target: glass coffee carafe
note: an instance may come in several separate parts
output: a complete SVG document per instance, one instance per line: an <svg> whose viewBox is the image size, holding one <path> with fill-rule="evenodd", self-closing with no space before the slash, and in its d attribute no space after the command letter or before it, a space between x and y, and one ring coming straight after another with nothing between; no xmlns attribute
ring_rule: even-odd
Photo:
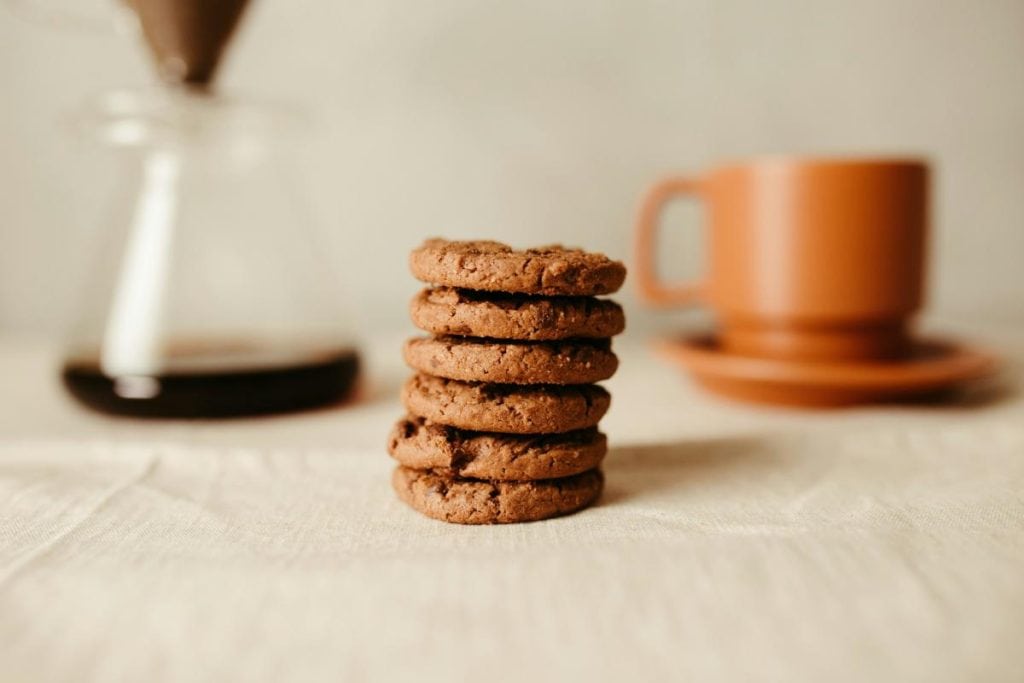
<svg viewBox="0 0 1024 683"><path fill-rule="evenodd" d="M74 397L99 410L136 415L210 417L294 410L339 400L349 394L359 366L339 303L340 292L323 258L282 147L298 129L293 115L273 107L185 89L155 88L110 93L91 103L77 120L79 131L118 156L119 183L103 219L108 235L82 303L63 371L64 384Z"/></svg>
<svg viewBox="0 0 1024 683"><path fill-rule="evenodd" d="M102 219L106 238L82 303L62 371L63 384L76 399L100 411L138 416L219 417L294 410L340 401L351 393L359 365L339 302L340 291L318 245L288 159L289 144L299 129L294 116L278 107L221 95L213 85L226 50L250 2L244 0L6 0L18 12L53 26L118 27L141 38L152 58L159 86L108 93L94 100L75 118L78 132L117 157L116 190Z"/></svg>

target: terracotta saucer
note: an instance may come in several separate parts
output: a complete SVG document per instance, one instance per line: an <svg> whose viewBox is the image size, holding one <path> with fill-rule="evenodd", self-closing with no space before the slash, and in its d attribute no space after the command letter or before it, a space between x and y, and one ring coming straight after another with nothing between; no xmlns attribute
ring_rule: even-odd
<svg viewBox="0 0 1024 683"><path fill-rule="evenodd" d="M723 351L711 335L692 334L661 340L656 344L661 354L691 372L700 384L713 392L744 401L806 407L834 407L870 403L928 399L938 397L967 383L993 374L997 366L996 358L989 353L950 342L929 340L917 342L908 358L897 361L827 362L805 362L740 356Z"/></svg>

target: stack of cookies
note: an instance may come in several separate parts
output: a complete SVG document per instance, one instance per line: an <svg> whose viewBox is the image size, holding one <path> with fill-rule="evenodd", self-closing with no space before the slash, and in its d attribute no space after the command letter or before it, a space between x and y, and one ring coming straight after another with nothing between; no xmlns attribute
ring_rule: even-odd
<svg viewBox="0 0 1024 683"><path fill-rule="evenodd" d="M453 523L476 524L527 522L574 512L592 503L599 495L604 481L599 466L607 450L606 437L596 427L610 405L610 394L594 382L609 378L618 366L609 338L624 330L624 316L620 305L594 296L616 292L625 278L625 266L602 255L556 246L517 251L497 242L455 242L433 239L414 251L410 259L412 273L431 285L415 297L410 308L414 324L432 335L408 340L404 349L406 363L418 372L404 386L402 398L409 415L397 423L389 439L389 452L399 463L392 480L399 498L425 515Z"/></svg>

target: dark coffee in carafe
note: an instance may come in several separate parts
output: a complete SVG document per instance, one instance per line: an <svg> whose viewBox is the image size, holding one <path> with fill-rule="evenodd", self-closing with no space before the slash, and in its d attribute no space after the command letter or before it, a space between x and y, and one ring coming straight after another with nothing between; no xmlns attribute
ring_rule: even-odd
<svg viewBox="0 0 1024 683"><path fill-rule="evenodd" d="M352 397L359 371L359 357L351 348L295 349L275 352L244 344L222 349L201 347L167 355L164 366L145 374L117 375L105 371L96 356L68 359L62 371L62 382L72 396L90 408L103 412L137 417L188 418L219 418L295 411L342 402Z"/></svg>

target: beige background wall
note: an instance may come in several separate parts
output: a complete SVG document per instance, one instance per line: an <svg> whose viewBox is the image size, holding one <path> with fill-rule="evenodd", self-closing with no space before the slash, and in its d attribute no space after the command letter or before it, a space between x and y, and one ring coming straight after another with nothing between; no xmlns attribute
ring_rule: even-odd
<svg viewBox="0 0 1024 683"><path fill-rule="evenodd" d="M310 198L348 284L359 287L358 311L363 324L398 328L414 285L405 272L404 252L427 234L494 236L522 244L560 240L628 256L631 217L641 188L664 171L698 169L718 159L772 152L911 152L928 154L938 165L932 307L947 316L1024 319L1024 1L1009 1L700 2L637 0L407 1L258 0L224 73L224 86L303 101L320 120L304 163ZM5 11L0 25L0 330L53 331L61 327L88 247L96 239L97 166L56 133L59 114L88 94L113 86L145 83L149 76L139 48L124 37L60 32L20 21ZM692 209L675 215L680 226L698 215ZM633 311L640 325L655 318Z"/></svg>

